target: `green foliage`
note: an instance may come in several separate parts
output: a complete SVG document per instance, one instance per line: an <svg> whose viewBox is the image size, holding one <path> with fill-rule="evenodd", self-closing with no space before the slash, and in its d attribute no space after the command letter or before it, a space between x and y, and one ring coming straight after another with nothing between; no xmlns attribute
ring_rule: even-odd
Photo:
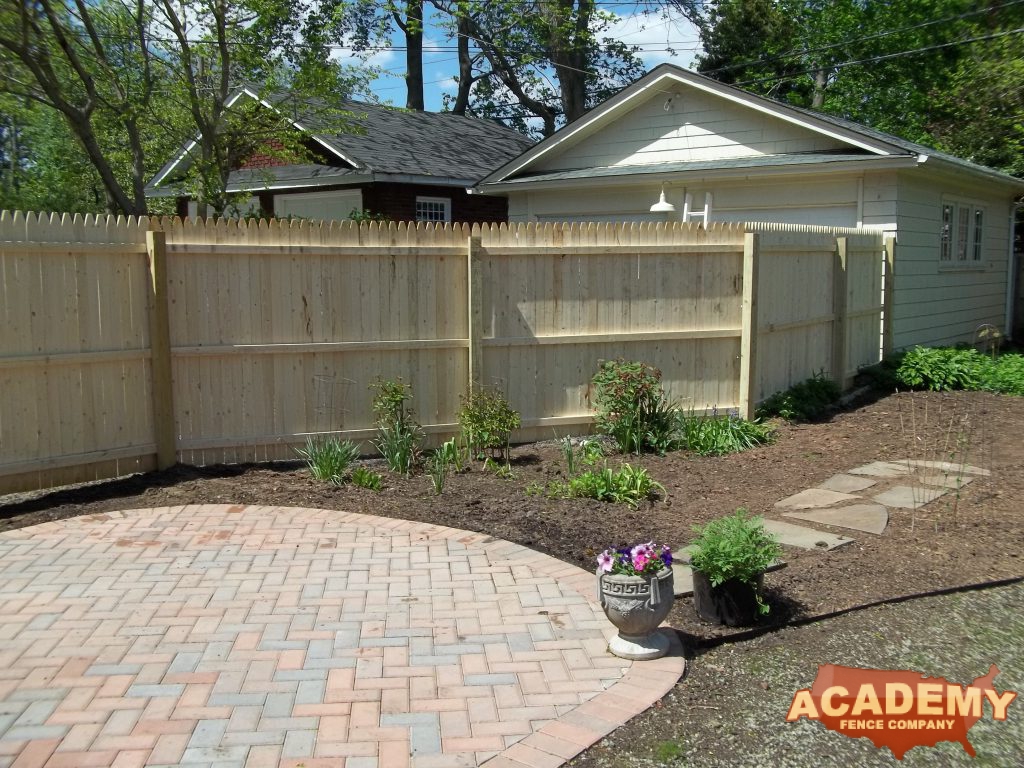
<svg viewBox="0 0 1024 768"><path fill-rule="evenodd" d="M560 444L564 461L566 465L566 474L570 477L576 474L579 464L594 466L605 457L601 444L594 440L582 440L578 445L574 445L572 438L567 436L562 439Z"/></svg>
<svg viewBox="0 0 1024 768"><path fill-rule="evenodd" d="M509 458L509 443L512 431L522 425L519 413L512 408L502 393L492 389L480 388L460 397L462 404L457 416L463 437L473 456L478 458L482 455L502 458L507 465Z"/></svg>
<svg viewBox="0 0 1024 768"><path fill-rule="evenodd" d="M351 472L350 479L351 484L360 487L375 491L379 491L382 486L383 479L380 474L364 467L357 467Z"/></svg>
<svg viewBox="0 0 1024 768"><path fill-rule="evenodd" d="M896 375L901 384L914 388L938 391L965 390L985 390L1003 394L1024 395L1024 355L1009 353L991 357L972 348L936 348L916 347L904 354Z"/></svg>
<svg viewBox="0 0 1024 768"><path fill-rule="evenodd" d="M428 465L432 486L436 495L441 495L445 487L449 472L450 466L445 456L439 451L435 451L430 457Z"/></svg>
<svg viewBox="0 0 1024 768"><path fill-rule="evenodd" d="M973 349L915 347L906 353L897 371L898 380L908 387L938 391L961 390L975 390L983 388L992 364L989 358Z"/></svg>
<svg viewBox="0 0 1024 768"><path fill-rule="evenodd" d="M544 492L544 487L539 483L535 481L528 483L525 489L525 494L530 497L536 497L542 495Z"/></svg>
<svg viewBox="0 0 1024 768"><path fill-rule="evenodd" d="M309 437L305 449L297 449L298 455L304 459L314 478L340 485L344 482L345 475L349 467L359 456L359 450L356 444L350 441L342 441L336 438L316 439Z"/></svg>
<svg viewBox="0 0 1024 768"><path fill-rule="evenodd" d="M840 396L841 390L837 383L820 371L810 378L796 384L784 391L772 395L758 408L758 415L763 417L778 416L789 421L811 421L823 417Z"/></svg>
<svg viewBox="0 0 1024 768"><path fill-rule="evenodd" d="M764 529L762 517L747 517L747 510L740 508L732 515L714 520L703 526L695 526L694 530L698 533L690 559L692 569L705 573L713 587L729 580L735 579L748 584L756 584L757 580L773 562L781 556L782 550L776 539ZM767 606L759 599L759 605L763 613L767 613Z"/></svg>
<svg viewBox="0 0 1024 768"><path fill-rule="evenodd" d="M368 209L361 210L353 207L348 214L347 219L358 223L367 222L372 222L385 223L392 220L385 214L373 212Z"/></svg>
<svg viewBox="0 0 1024 768"><path fill-rule="evenodd" d="M441 459L456 473L462 472L468 461L468 447L458 438L452 438L444 443L436 449L436 453L440 455Z"/></svg>
<svg viewBox="0 0 1024 768"><path fill-rule="evenodd" d="M588 470L570 478L567 483L552 483L548 488L552 496L567 498L591 498L606 502L623 503L635 508L641 501L656 498L657 493L668 495L663 485L653 480L646 469L634 467L628 463L622 465L616 470L605 465L604 468Z"/></svg>
<svg viewBox="0 0 1024 768"><path fill-rule="evenodd" d="M410 475L417 462L419 447L422 443L423 435L421 427L413 418L414 412L407 404L412 398L411 387L399 379L393 380L379 379L369 386L375 393L371 407L376 415L378 439L373 443L385 459L390 470L406 475Z"/></svg>
<svg viewBox="0 0 1024 768"><path fill-rule="evenodd" d="M996 358L986 382L986 389L999 393L1024 396L1024 355L1018 354L1004 354Z"/></svg>
<svg viewBox="0 0 1024 768"><path fill-rule="evenodd" d="M689 412L679 412L677 416L678 424L677 443L681 447L704 456L717 456L742 451L763 444L770 443L774 437L774 429L755 420L750 422L732 414L724 415L697 413L691 409Z"/></svg>
<svg viewBox="0 0 1024 768"><path fill-rule="evenodd" d="M638 453L647 449L662 453L672 448L675 425L674 408L667 398L662 388L660 371L644 363L620 360L602 362L592 381L594 391L595 423L599 431L612 437L622 453Z"/></svg>

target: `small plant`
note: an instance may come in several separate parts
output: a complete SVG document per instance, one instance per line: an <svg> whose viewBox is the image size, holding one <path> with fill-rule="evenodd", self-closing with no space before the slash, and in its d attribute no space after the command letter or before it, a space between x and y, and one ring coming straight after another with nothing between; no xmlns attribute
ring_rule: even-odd
<svg viewBox="0 0 1024 768"><path fill-rule="evenodd" d="M411 388L400 379L394 380L379 379L369 386L375 393L372 404L372 408L377 418L378 439L373 443L385 459L390 470L406 475L411 473L417 462L419 448L423 438L422 430L413 417L413 411L406 403L412 399Z"/></svg>
<svg viewBox="0 0 1024 768"><path fill-rule="evenodd" d="M298 455L304 459L313 477L319 480L328 481L338 485L342 484L349 466L359 457L359 450L357 445L350 441L342 441L336 438L315 439L309 436L305 449L297 449Z"/></svg>
<svg viewBox="0 0 1024 768"><path fill-rule="evenodd" d="M1024 355L1018 354L1004 354L996 358L986 381L985 388L998 393L1024 396Z"/></svg>
<svg viewBox="0 0 1024 768"><path fill-rule="evenodd" d="M507 466L509 462L509 445L512 431L522 425L519 413L512 408L503 394L495 390L484 388L472 391L461 398L462 405L458 413L458 420L465 440L472 455L477 458L500 457Z"/></svg>
<svg viewBox="0 0 1024 768"><path fill-rule="evenodd" d="M444 455L439 451L435 451L431 456L428 465L432 486L436 495L441 495L445 487L449 471L449 463Z"/></svg>
<svg viewBox="0 0 1024 768"><path fill-rule="evenodd" d="M383 478L380 474L364 467L357 467L351 472L350 481L353 485L375 491L381 490Z"/></svg>
<svg viewBox="0 0 1024 768"><path fill-rule="evenodd" d="M642 362L630 362L621 360L604 361L592 380L594 391L595 422L599 431L612 437L622 453L639 453L645 449L663 453L672 448L674 428L674 408L663 391L660 371Z"/></svg>
<svg viewBox="0 0 1024 768"><path fill-rule="evenodd" d="M453 438L440 445L436 451L455 473L459 473L463 471L468 459L468 448L457 438Z"/></svg>
<svg viewBox="0 0 1024 768"><path fill-rule="evenodd" d="M578 463L588 466L594 466L604 458L604 452L599 442L592 440L582 440L577 447L573 443L572 438L565 436L561 442L561 449L566 465L567 476L572 477L577 473Z"/></svg>
<svg viewBox="0 0 1024 768"><path fill-rule="evenodd" d="M484 461L484 469L488 471L493 471L498 478L508 480L515 478L515 474L510 465L497 462L488 456Z"/></svg>
<svg viewBox="0 0 1024 768"><path fill-rule="evenodd" d="M663 485L653 480L646 469L633 467L629 464L624 464L616 470L606 466L600 469L594 469L583 472L569 479L568 483L553 483L548 487L552 496L566 498L591 498L606 502L623 503L635 508L641 501L654 498L657 492L667 496L667 491Z"/></svg>
<svg viewBox="0 0 1024 768"><path fill-rule="evenodd" d="M758 420L748 421L731 414L719 416L716 411L709 414L691 411L678 414L678 442L680 446L701 455L717 456L740 451L771 442L774 437L774 429L767 425L761 424Z"/></svg>
<svg viewBox="0 0 1024 768"><path fill-rule="evenodd" d="M764 401L758 411L758 415L763 417L778 416L788 421L812 421L823 417L840 396L841 392L839 385L825 375L824 371L820 371L813 376L796 384L782 392L776 393Z"/></svg>
<svg viewBox="0 0 1024 768"><path fill-rule="evenodd" d="M652 541L630 547L610 548L600 553L597 557L598 570L603 573L627 575L651 575L671 566L673 561L671 550L668 544L657 545Z"/></svg>
<svg viewBox="0 0 1024 768"><path fill-rule="evenodd" d="M757 585L759 577L783 554L776 538L766 531L761 517L748 517L746 509L740 508L735 514L714 520L703 526L695 526L694 530L698 533L690 559L691 567L707 576L713 588L727 581L735 580L751 585ZM759 611L763 614L768 612L769 608L758 592L756 596Z"/></svg>
<svg viewBox="0 0 1024 768"><path fill-rule="evenodd" d="M527 484L524 490L525 494L530 497L537 497L543 495L544 491L544 487L538 482L534 481Z"/></svg>
<svg viewBox="0 0 1024 768"><path fill-rule="evenodd" d="M918 346L912 349L905 354L897 372L898 379L905 385L912 388L936 391L962 390L975 390L983 388L994 362L985 355L972 348L931 348Z"/></svg>

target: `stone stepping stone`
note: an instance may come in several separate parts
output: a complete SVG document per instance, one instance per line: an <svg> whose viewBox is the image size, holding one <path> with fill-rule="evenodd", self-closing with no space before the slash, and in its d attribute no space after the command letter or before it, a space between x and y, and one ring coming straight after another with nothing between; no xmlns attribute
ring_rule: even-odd
<svg viewBox="0 0 1024 768"><path fill-rule="evenodd" d="M853 493L857 491L863 490L877 484L878 480L872 480L865 477L861 477L845 474L836 474L818 486L818 488L829 490L841 493Z"/></svg>
<svg viewBox="0 0 1024 768"><path fill-rule="evenodd" d="M975 477L959 476L951 474L946 475L920 476L915 478L920 482L927 485L934 485L954 490L963 487L976 479Z"/></svg>
<svg viewBox="0 0 1024 768"><path fill-rule="evenodd" d="M777 520L766 520L764 526L769 532L775 534L781 544L810 550L828 551L853 542L852 538L825 532Z"/></svg>
<svg viewBox="0 0 1024 768"><path fill-rule="evenodd" d="M944 488L928 488L917 486L894 486L888 490L873 497L874 501L887 506L910 509L917 509L949 492Z"/></svg>
<svg viewBox="0 0 1024 768"><path fill-rule="evenodd" d="M944 461L906 460L901 460L901 462L913 467L921 468L936 469L944 472L956 474L961 472L975 475L988 476L992 473L989 470L970 465Z"/></svg>
<svg viewBox="0 0 1024 768"><path fill-rule="evenodd" d="M914 474L914 470L905 460L900 462L891 462L877 461L849 470L849 474L858 475L865 475L883 478L901 477Z"/></svg>
<svg viewBox="0 0 1024 768"><path fill-rule="evenodd" d="M775 507L795 509L808 509L828 507L842 502L860 499L861 497L822 488L812 488L800 492L775 503Z"/></svg>
<svg viewBox="0 0 1024 768"><path fill-rule="evenodd" d="M888 510L880 504L858 504L836 509L821 509L783 513L786 517L856 530L874 534L880 534L884 532L888 522Z"/></svg>

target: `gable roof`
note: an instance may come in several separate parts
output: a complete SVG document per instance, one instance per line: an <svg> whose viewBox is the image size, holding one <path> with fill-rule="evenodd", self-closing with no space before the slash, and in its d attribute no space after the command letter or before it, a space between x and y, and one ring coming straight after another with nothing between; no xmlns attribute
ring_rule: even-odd
<svg viewBox="0 0 1024 768"><path fill-rule="evenodd" d="M260 172L242 168L232 172L228 182L229 191L287 186L292 182L297 186L316 186L328 183L379 181L405 181L467 187L494 168L519 155L534 143L530 138L497 122L445 113L415 112L350 100L341 100L330 106L344 112L345 131L319 124L311 114L288 120L296 129L306 133L342 166L308 164L281 166ZM191 141L154 176L146 191L159 196L161 187L182 176L189 165L189 153L197 142ZM244 87L227 102L230 107L243 97L255 99L267 107L282 112L273 101L260 97L254 89Z"/></svg>
<svg viewBox="0 0 1024 768"><path fill-rule="evenodd" d="M719 82L706 76L667 63L660 65L598 106L481 179L476 186L497 191L510 185L570 178L588 178L601 176L679 172L737 167L735 160L660 163L648 166L615 166L598 168L531 171L534 166L585 140L648 100L666 82L688 86L839 141L849 146L849 160L887 160L886 164L913 165L932 158L961 170L1024 189L1024 181L1004 173L868 127L851 121L779 102ZM741 164L747 167L774 165L811 165L817 163L836 163L836 152L824 152L788 155L768 155L743 159Z"/></svg>

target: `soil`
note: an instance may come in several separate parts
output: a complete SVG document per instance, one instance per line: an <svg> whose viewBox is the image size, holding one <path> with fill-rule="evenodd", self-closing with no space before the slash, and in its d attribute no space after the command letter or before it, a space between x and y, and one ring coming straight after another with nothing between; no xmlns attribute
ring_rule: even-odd
<svg viewBox="0 0 1024 768"><path fill-rule="evenodd" d="M1024 508L1024 399L980 393L903 393L836 414L822 423L792 425L780 422L775 443L719 458L678 452L665 456L630 457L667 488L668 498L634 508L589 500L551 499L534 491L564 477L563 461L556 441L519 446L512 453L513 478L503 479L479 466L450 478L442 495L434 495L428 475L401 477L386 473L378 459L364 462L387 475L381 492L318 482L298 463L177 468L48 492L0 497L0 531L83 514L191 503L265 504L345 510L434 523L481 532L522 544L591 570L596 550L649 538L679 547L693 540L693 526L741 508L780 519L773 503L843 471L874 460L911 457L931 459L962 458L993 473L915 512L896 510L882 535L831 529L856 541L830 552L786 549L787 567L765 577L772 610L762 622L762 630L892 598L1024 575ZM688 597L677 601L668 621L693 642L749 632L701 623Z"/></svg>

